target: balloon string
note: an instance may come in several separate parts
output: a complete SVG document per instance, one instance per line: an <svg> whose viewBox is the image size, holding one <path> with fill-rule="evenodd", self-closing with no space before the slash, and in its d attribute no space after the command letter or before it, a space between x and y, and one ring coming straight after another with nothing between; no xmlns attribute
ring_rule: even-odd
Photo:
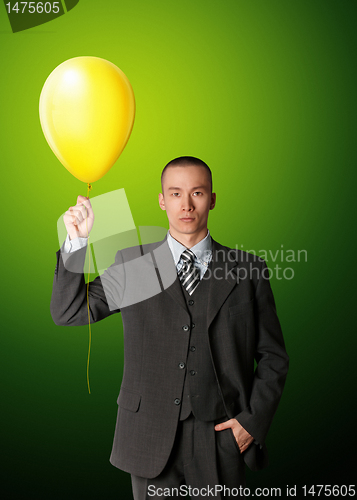
<svg viewBox="0 0 357 500"><path fill-rule="evenodd" d="M87 279L87 294L86 292L87 302L88 317L89 337L88 355L87 364L87 382L89 394L91 394L90 388L89 377L89 362L90 358L91 340L91 330L90 319L89 296L89 290L90 268L90 259L91 259L89 239L88 228L88 213L87 208L85 205L86 211L86 227L88 244L89 254L88 276ZM89 201L89 191L93 189L90 183L88 183L87 186L87 198Z"/></svg>

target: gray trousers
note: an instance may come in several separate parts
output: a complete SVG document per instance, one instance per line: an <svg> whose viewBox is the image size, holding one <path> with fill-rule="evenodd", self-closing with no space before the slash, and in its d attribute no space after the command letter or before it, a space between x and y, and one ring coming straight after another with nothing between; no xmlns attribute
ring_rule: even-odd
<svg viewBox="0 0 357 500"><path fill-rule="evenodd" d="M185 498L191 486L191 498L196 500L211 499L220 500L237 497L237 490L229 493L228 489L233 490L246 485L245 478L245 464L231 428L216 432L213 425L229 419L225 418L208 422L197 420L192 413L188 418L179 422L173 447L166 466L158 476L152 479L131 475L133 494L134 500L143 500L173 498Z"/></svg>

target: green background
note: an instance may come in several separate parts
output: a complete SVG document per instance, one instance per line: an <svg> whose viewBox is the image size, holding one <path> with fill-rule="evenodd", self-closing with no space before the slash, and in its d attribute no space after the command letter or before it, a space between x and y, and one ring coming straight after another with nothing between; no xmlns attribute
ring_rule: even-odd
<svg viewBox="0 0 357 500"><path fill-rule="evenodd" d="M0 11L1 202L2 206L1 271L1 377L2 483L7 498L131 499L130 476L109 464L123 364L123 336L118 314L92 326L92 347L90 367L91 396L88 392L86 378L88 327L55 327L49 309L57 245L56 219L87 189L59 163L44 139L38 116L39 95L46 78L57 65L70 58L85 55L104 57L120 67L130 79L136 96L137 112L132 135L121 157L108 174L93 185L92 197L124 186L136 226L167 226L165 213L158 208L159 176L164 165L175 156L192 155L202 158L212 167L217 204L208 221L212 236L224 245L251 250L306 249L308 262L267 261L269 266L293 267L294 279L271 279L291 364L283 396L267 440L272 465L263 471L247 474L250 488L310 484L347 484L355 482L355 434L356 404L354 295L355 201L356 73L356 3L352 1L301 0L203 1L106 1L82 0L72 11L50 23L13 35L3 6Z"/></svg>

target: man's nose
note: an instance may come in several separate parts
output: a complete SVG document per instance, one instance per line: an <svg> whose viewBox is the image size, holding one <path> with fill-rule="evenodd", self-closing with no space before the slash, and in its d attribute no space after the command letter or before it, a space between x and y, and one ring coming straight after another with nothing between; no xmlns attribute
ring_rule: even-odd
<svg viewBox="0 0 357 500"><path fill-rule="evenodd" d="M182 197L182 211L193 211L194 207L193 201L191 197L189 196L185 196L187 197Z"/></svg>

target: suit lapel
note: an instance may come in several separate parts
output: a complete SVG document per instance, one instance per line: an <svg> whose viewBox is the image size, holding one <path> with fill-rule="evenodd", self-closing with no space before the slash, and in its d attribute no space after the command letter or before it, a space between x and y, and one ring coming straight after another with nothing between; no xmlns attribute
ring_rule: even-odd
<svg viewBox="0 0 357 500"><path fill-rule="evenodd" d="M209 327L227 297L237 283L237 266L236 253L233 249L230 254L229 249L228 249L212 239L212 259L207 272L211 271L208 278L209 280L209 291L207 315L207 329Z"/></svg>

